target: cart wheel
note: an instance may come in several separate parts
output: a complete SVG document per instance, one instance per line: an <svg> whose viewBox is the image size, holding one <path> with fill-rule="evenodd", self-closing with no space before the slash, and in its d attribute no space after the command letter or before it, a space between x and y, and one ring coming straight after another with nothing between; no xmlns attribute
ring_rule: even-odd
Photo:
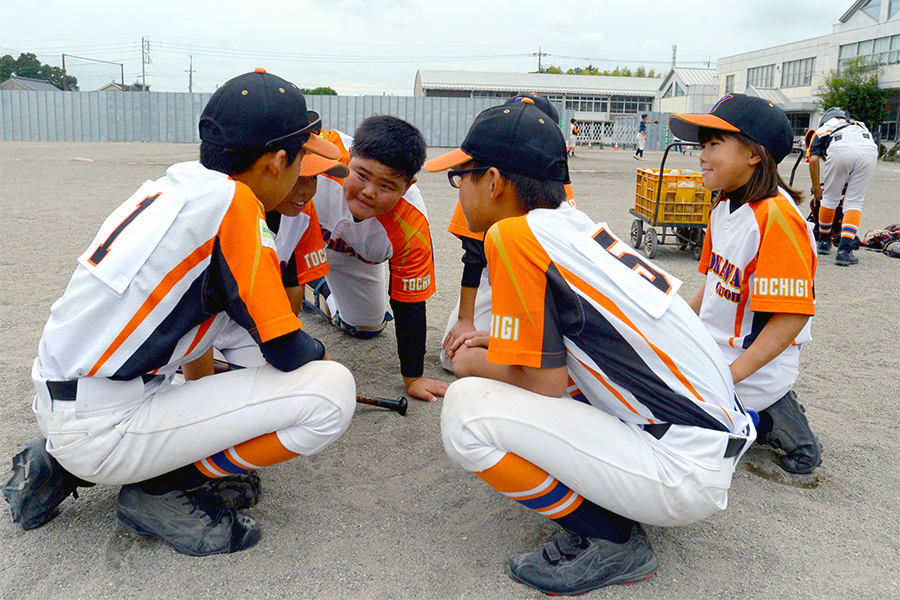
<svg viewBox="0 0 900 600"><path fill-rule="evenodd" d="M703 229L699 229L697 237L698 242L694 244L692 248L692 257L696 260L700 260L703 251L703 247L705 236L705 232Z"/></svg>
<svg viewBox="0 0 900 600"><path fill-rule="evenodd" d="M651 228L647 230L644 239L644 250L647 257L651 259L655 257L658 243L657 240L657 235L655 229Z"/></svg>
<svg viewBox="0 0 900 600"><path fill-rule="evenodd" d="M631 243L634 248L640 248L643 235L643 222L639 219L635 219L632 224L631 231Z"/></svg>
<svg viewBox="0 0 900 600"><path fill-rule="evenodd" d="M676 237L679 241L679 249L683 251L687 249L689 242L684 240L684 238L692 239L693 235L691 230L687 228L676 228Z"/></svg>

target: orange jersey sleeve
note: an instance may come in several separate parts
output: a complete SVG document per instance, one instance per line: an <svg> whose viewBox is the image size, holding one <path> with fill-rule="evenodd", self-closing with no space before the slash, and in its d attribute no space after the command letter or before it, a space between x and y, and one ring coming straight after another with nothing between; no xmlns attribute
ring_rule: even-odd
<svg viewBox="0 0 900 600"><path fill-rule="evenodd" d="M274 248L274 237L266 225L262 206L251 190L244 184L237 182L234 199L222 221L217 239L221 255L236 287L237 298L232 297L229 301L228 313L238 322L252 333L257 332L262 343L299 329L301 324L292 310L282 284L279 261Z"/></svg>
<svg viewBox="0 0 900 600"><path fill-rule="evenodd" d="M792 206L788 205L791 201L780 195L768 201L753 203L753 209L760 233L760 240L757 265L749 309L755 312L788 313L814 315L814 280L816 268L816 255L809 241L807 223Z"/></svg>
<svg viewBox="0 0 900 600"><path fill-rule="evenodd" d="M390 295L392 299L403 302L417 302L424 301L431 297L436 290L432 240L426 216L402 197L393 210L377 218L385 230L393 248L393 255L390 259Z"/></svg>
<svg viewBox="0 0 900 600"><path fill-rule="evenodd" d="M547 297L548 289L548 270L551 266L550 257L532 233L525 217L503 219L490 228L485 239L485 248L492 288L492 309L488 361L498 364L517 365L539 368L546 366L556 366L567 355L554 319L548 319L547 308L552 304Z"/></svg>
<svg viewBox="0 0 900 600"><path fill-rule="evenodd" d="M293 266L296 270L296 279L298 286L320 278L328 274L329 268L325 251L325 246L318 217L313 202L308 202L302 212L309 217L309 223L293 252L294 259Z"/></svg>

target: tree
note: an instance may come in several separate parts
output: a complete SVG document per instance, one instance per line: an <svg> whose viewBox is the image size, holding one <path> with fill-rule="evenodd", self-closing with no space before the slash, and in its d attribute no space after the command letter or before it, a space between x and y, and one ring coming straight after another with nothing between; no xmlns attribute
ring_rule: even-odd
<svg viewBox="0 0 900 600"><path fill-rule="evenodd" d="M865 57L858 57L843 64L839 69L828 74L817 90L816 106L823 112L832 107L840 107L848 111L853 118L865 123L871 130L881 125L886 112L886 106L889 91L878 87L879 65L866 61Z"/></svg>
<svg viewBox="0 0 900 600"><path fill-rule="evenodd" d="M5 81L13 75L46 81L58 88L74 91L78 90L77 80L74 76L66 75L64 81L62 68L58 67L42 64L34 53L21 53L18 59L13 59L11 55L6 55L0 58L0 82Z"/></svg>
<svg viewBox="0 0 900 600"><path fill-rule="evenodd" d="M615 69L602 71L590 64L584 67L577 67L569 69L564 72L559 66L551 65L542 69L540 73L563 74L608 76L639 77L646 77L657 78L659 77L652 68L648 72L645 67L641 66L633 71L627 67L621 67L617 66Z"/></svg>
<svg viewBox="0 0 900 600"><path fill-rule="evenodd" d="M305 95L329 95L334 96L338 95L336 91L329 87L325 87L323 86L310 89L311 88L301 88L301 92Z"/></svg>

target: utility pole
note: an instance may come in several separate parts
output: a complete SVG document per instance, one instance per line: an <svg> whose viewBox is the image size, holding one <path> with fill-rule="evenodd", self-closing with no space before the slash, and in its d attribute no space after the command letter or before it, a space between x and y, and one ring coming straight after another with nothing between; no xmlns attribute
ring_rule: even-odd
<svg viewBox="0 0 900 600"><path fill-rule="evenodd" d="M676 65L676 63L677 45L673 44L672 49L672 61L671 68L674 69Z"/></svg>
<svg viewBox="0 0 900 600"><path fill-rule="evenodd" d="M192 55L190 55L190 65L189 70L185 71L189 73L189 93L192 93L192 75L194 71L192 68Z"/></svg>
<svg viewBox="0 0 900 600"><path fill-rule="evenodd" d="M541 48L539 46L539 50L538 53L532 53L532 56L537 56L538 58L538 73L541 73L542 71L541 57L549 55L547 53L543 53Z"/></svg>
<svg viewBox="0 0 900 600"><path fill-rule="evenodd" d="M67 79L66 74L65 57L65 53L63 53L62 56L62 66L63 78L64 86L63 91L67 91Z"/></svg>
<svg viewBox="0 0 900 600"><path fill-rule="evenodd" d="M142 37L142 91L147 91L146 82L146 73L145 66L151 63L149 51L150 49L150 44L149 40Z"/></svg>

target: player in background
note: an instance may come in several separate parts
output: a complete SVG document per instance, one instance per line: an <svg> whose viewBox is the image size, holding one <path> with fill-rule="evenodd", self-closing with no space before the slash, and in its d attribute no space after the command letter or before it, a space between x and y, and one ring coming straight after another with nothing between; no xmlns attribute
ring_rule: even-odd
<svg viewBox="0 0 900 600"><path fill-rule="evenodd" d="M463 271L459 299L456 306L450 312L442 341L440 358L443 368L452 372L452 356L448 356L447 350L459 336L472 331L489 329L490 323L491 290L487 272L483 246L484 232L474 233L467 228L462 209L458 201L447 230L461 240L463 249ZM504 103L508 105L522 103L532 104L542 111L556 124L560 121L557 111L547 97L532 93L524 93L511 98ZM568 178L565 183L566 199L570 205L576 206L571 185Z"/></svg>
<svg viewBox="0 0 900 600"><path fill-rule="evenodd" d="M454 347L453 368L461 379L450 385L444 400L441 425L445 450L452 460L510 498L555 521L564 530L537 551L514 558L509 567L511 578L549 594L579 594L608 584L634 582L652 576L659 563L639 522L661 527L691 524L725 508L735 463L754 438L754 427L735 395L727 366L713 339L677 292L680 282L643 258L601 224L565 204L566 146L561 130L533 105L523 104L490 108L477 117L460 148L426 163L427 171L454 169L449 172L471 231L486 231L485 249L492 286L491 330L468 334Z"/></svg>
<svg viewBox="0 0 900 600"><path fill-rule="evenodd" d="M864 124L853 120L845 110L839 107L832 107L825 112L809 146L808 157L813 193L820 206L818 213L819 237L816 251L821 255L829 255L832 244L831 233L836 210L843 196L843 218L841 223L840 240L835 261L837 266L848 266L857 264L859 260L854 254L851 245L856 237L861 218L861 212L865 196L875 176L878 153L878 148L872 136ZM819 179L824 162L824 184Z"/></svg>
<svg viewBox="0 0 900 600"><path fill-rule="evenodd" d="M149 181L107 218L80 261L62 298L52 305L31 374L37 391L33 406L43 437L32 439L13 459L13 474L2 488L14 521L31 530L56 516L57 506L79 486L101 483L121 486L116 509L119 524L139 534L160 537L183 553L199 556L243 550L260 540L260 526L219 493L225 480L239 488L253 485L246 475L256 469L320 451L346 431L355 408L355 383L348 369L329 360L324 345L304 332L285 294L272 235L263 213L277 206L296 183L304 151L337 158L337 147L311 134L304 97L297 86L259 69L228 81L213 94L200 116L200 161L175 164L157 181ZM176 386L171 382L181 364L187 374L201 371L214 339L230 320L249 330L269 365L204 377Z"/></svg>
<svg viewBox="0 0 900 600"><path fill-rule="evenodd" d="M568 127L568 155L574 157L576 148L577 141L577 137L579 130L576 119L572 118Z"/></svg>
<svg viewBox="0 0 900 600"><path fill-rule="evenodd" d="M389 320L394 319L401 373L408 395L431 402L444 393L448 383L423 377L427 321L426 301L435 292L435 271L427 211L415 177L425 160L426 144L422 134L411 124L387 114L365 118L352 137L335 130L321 131L321 137L336 142L349 169L349 175L342 179L320 176L314 202L325 241L329 272L324 280L309 283L312 291L311 305L327 319L351 335L365 340L379 335ZM385 309L385 265L390 273L389 294L393 316Z"/></svg>
<svg viewBox="0 0 900 600"><path fill-rule="evenodd" d="M759 412L758 442L786 451L779 464L788 472L808 474L821 463L820 446L792 389L799 372L799 358L802 344L810 341L811 317L814 313L815 244L811 228L797 207L801 197L783 182L776 167L792 150L793 140L790 124L783 111L767 100L740 94L725 95L708 114L672 115L669 121L670 131L683 140L702 143L700 165L706 187L717 192L698 269L707 276L705 283L688 302L712 334L728 361L737 393L748 408Z"/></svg>
<svg viewBox="0 0 900 600"><path fill-rule="evenodd" d="M294 314L301 313L305 284L323 277L328 273L328 264L317 214L311 201L317 189L318 175L342 178L349 173L345 163L307 152L302 158L297 183L278 206L266 213L266 222L275 239L275 248L280 264L282 281ZM215 357L232 365L241 367L260 366L267 362L258 345L246 329L232 321L214 341ZM320 124L320 116L314 111L309 111L309 123Z"/></svg>
<svg viewBox="0 0 900 600"><path fill-rule="evenodd" d="M658 120L648 121L648 114L642 114L639 124L639 130L636 135L636 150L633 156L636 160L646 160L644 157L644 149L648 137L646 132L648 123L658 124Z"/></svg>

